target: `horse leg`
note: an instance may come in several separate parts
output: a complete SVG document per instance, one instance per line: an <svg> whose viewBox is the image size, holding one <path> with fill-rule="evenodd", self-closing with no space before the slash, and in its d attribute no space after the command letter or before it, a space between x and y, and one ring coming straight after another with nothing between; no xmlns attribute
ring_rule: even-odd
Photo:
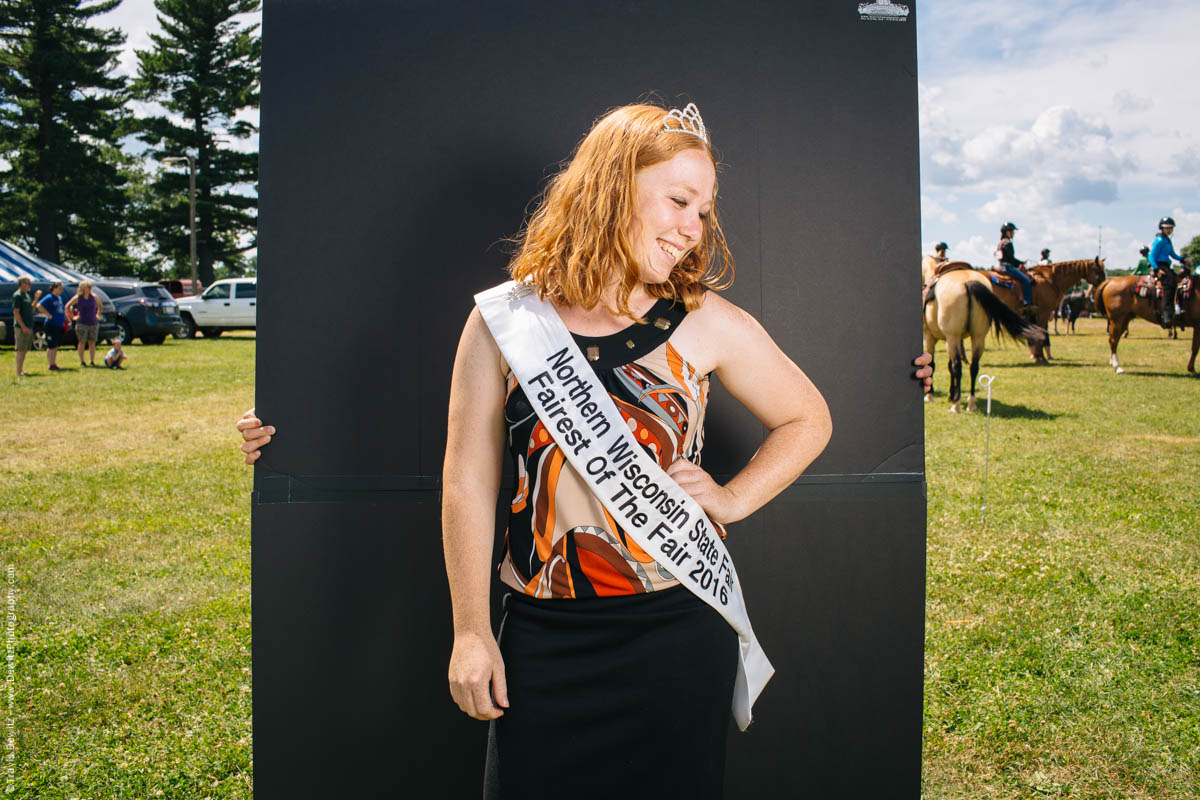
<svg viewBox="0 0 1200 800"><path fill-rule="evenodd" d="M1187 366L1187 372L1193 376L1197 375L1195 365L1198 352L1200 352L1200 319L1193 323L1193 333L1190 357Z"/></svg>
<svg viewBox="0 0 1200 800"><path fill-rule="evenodd" d="M978 344L973 338L973 350L970 365L970 388L967 411L974 413L977 409L975 391L981 356L984 348L982 336Z"/></svg>
<svg viewBox="0 0 1200 800"><path fill-rule="evenodd" d="M935 355L936 340L927 326L923 332L923 337L924 351L930 353L931 357ZM932 358L929 366L931 371L930 388L929 392L924 394L924 402L931 402L933 394L933 379L936 374L935 358Z"/></svg>
<svg viewBox="0 0 1200 800"><path fill-rule="evenodd" d="M1111 326L1109 336L1109 340L1111 353L1110 358L1110 364L1114 369L1116 374L1122 374L1125 370L1120 366L1117 354L1118 345L1122 335L1126 334L1131 317L1127 316L1119 320L1110 317Z"/></svg>
<svg viewBox="0 0 1200 800"><path fill-rule="evenodd" d="M963 347L961 338L952 339L948 338L947 343L949 362L950 382L949 399L951 403L950 411L957 414L960 409Z"/></svg>

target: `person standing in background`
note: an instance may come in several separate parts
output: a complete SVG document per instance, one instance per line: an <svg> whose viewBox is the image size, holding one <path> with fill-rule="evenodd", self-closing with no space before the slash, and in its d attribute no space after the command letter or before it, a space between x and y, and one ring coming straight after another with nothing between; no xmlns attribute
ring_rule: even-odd
<svg viewBox="0 0 1200 800"><path fill-rule="evenodd" d="M43 296L36 306L39 311L48 318L44 325L44 330L46 338L48 363L50 372L62 370L56 363L58 348L66 327L66 321L63 302L61 298L63 287L61 281L54 281L51 285L49 294Z"/></svg>
<svg viewBox="0 0 1200 800"><path fill-rule="evenodd" d="M41 294L40 290L31 298L29 292L32 285L32 279L26 275L20 275L17 282L18 287L12 298L14 330L16 376L25 376L23 369L26 354L32 347L33 329L33 311L34 303Z"/></svg>
<svg viewBox="0 0 1200 800"><path fill-rule="evenodd" d="M1038 265L1048 265L1053 264L1049 257L1051 252L1048 248L1041 251L1041 258L1038 263Z"/></svg>
<svg viewBox="0 0 1200 800"><path fill-rule="evenodd" d="M89 351L90 366L96 366L94 362L99 325L100 304L93 292L93 282L86 280L80 282L76 294L66 303L65 311L69 317L74 309L76 313L75 322L75 330L78 343L77 350L81 366L89 366L84 360L84 350L86 346Z"/></svg>

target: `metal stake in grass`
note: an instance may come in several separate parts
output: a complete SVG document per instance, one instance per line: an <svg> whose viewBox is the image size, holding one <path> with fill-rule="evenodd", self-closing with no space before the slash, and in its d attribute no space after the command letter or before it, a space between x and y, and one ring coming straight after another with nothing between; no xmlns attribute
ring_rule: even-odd
<svg viewBox="0 0 1200 800"><path fill-rule="evenodd" d="M987 389L986 421L985 426L985 454L982 510L981 523L986 525L987 497L988 465L990 446L990 426L991 404L991 386L994 380L994 376L984 374L979 376L979 384Z"/></svg>

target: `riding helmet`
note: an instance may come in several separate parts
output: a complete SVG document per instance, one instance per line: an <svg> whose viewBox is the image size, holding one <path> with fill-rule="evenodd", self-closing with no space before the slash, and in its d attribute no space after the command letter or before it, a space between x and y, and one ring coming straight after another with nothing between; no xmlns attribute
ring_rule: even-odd
<svg viewBox="0 0 1200 800"><path fill-rule="evenodd" d="M1016 225L1010 221L1004 224L1001 228L1001 232L1018 230Z"/></svg>
<svg viewBox="0 0 1200 800"><path fill-rule="evenodd" d="M1051 251L1047 248L1048 249L1043 249L1040 254L1044 258L1049 256Z"/></svg>
<svg viewBox="0 0 1200 800"><path fill-rule="evenodd" d="M948 244L945 242L939 242L934 246L935 251L944 251L948 249Z"/></svg>
<svg viewBox="0 0 1200 800"><path fill-rule="evenodd" d="M1144 246L1139 251L1140 255L1144 256L1148 256L1150 252L1150 248L1148 246Z"/></svg>
<svg viewBox="0 0 1200 800"><path fill-rule="evenodd" d="M1160 230L1166 226L1175 227L1175 221L1170 217L1163 217L1160 221L1158 226Z"/></svg>

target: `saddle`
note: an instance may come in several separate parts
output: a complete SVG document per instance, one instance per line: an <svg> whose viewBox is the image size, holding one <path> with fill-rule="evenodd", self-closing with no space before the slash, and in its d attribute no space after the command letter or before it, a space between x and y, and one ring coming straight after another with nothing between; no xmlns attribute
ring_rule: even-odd
<svg viewBox="0 0 1200 800"><path fill-rule="evenodd" d="M935 279L946 273L959 270L974 269L969 263L962 261L947 261L938 265L935 269L933 276Z"/></svg>
<svg viewBox="0 0 1200 800"><path fill-rule="evenodd" d="M945 261L936 266L928 281L922 287L922 295L923 297L941 276L949 272L960 270L969 270L974 268L969 263L961 261Z"/></svg>
<svg viewBox="0 0 1200 800"><path fill-rule="evenodd" d="M1015 281L1012 277L1004 273L992 269L987 272L987 276L991 282L995 285L1006 288L1013 288Z"/></svg>
<svg viewBox="0 0 1200 800"><path fill-rule="evenodd" d="M1161 290L1158 280L1152 275L1141 275L1138 279L1134 286L1134 295L1151 300L1158 300Z"/></svg>

